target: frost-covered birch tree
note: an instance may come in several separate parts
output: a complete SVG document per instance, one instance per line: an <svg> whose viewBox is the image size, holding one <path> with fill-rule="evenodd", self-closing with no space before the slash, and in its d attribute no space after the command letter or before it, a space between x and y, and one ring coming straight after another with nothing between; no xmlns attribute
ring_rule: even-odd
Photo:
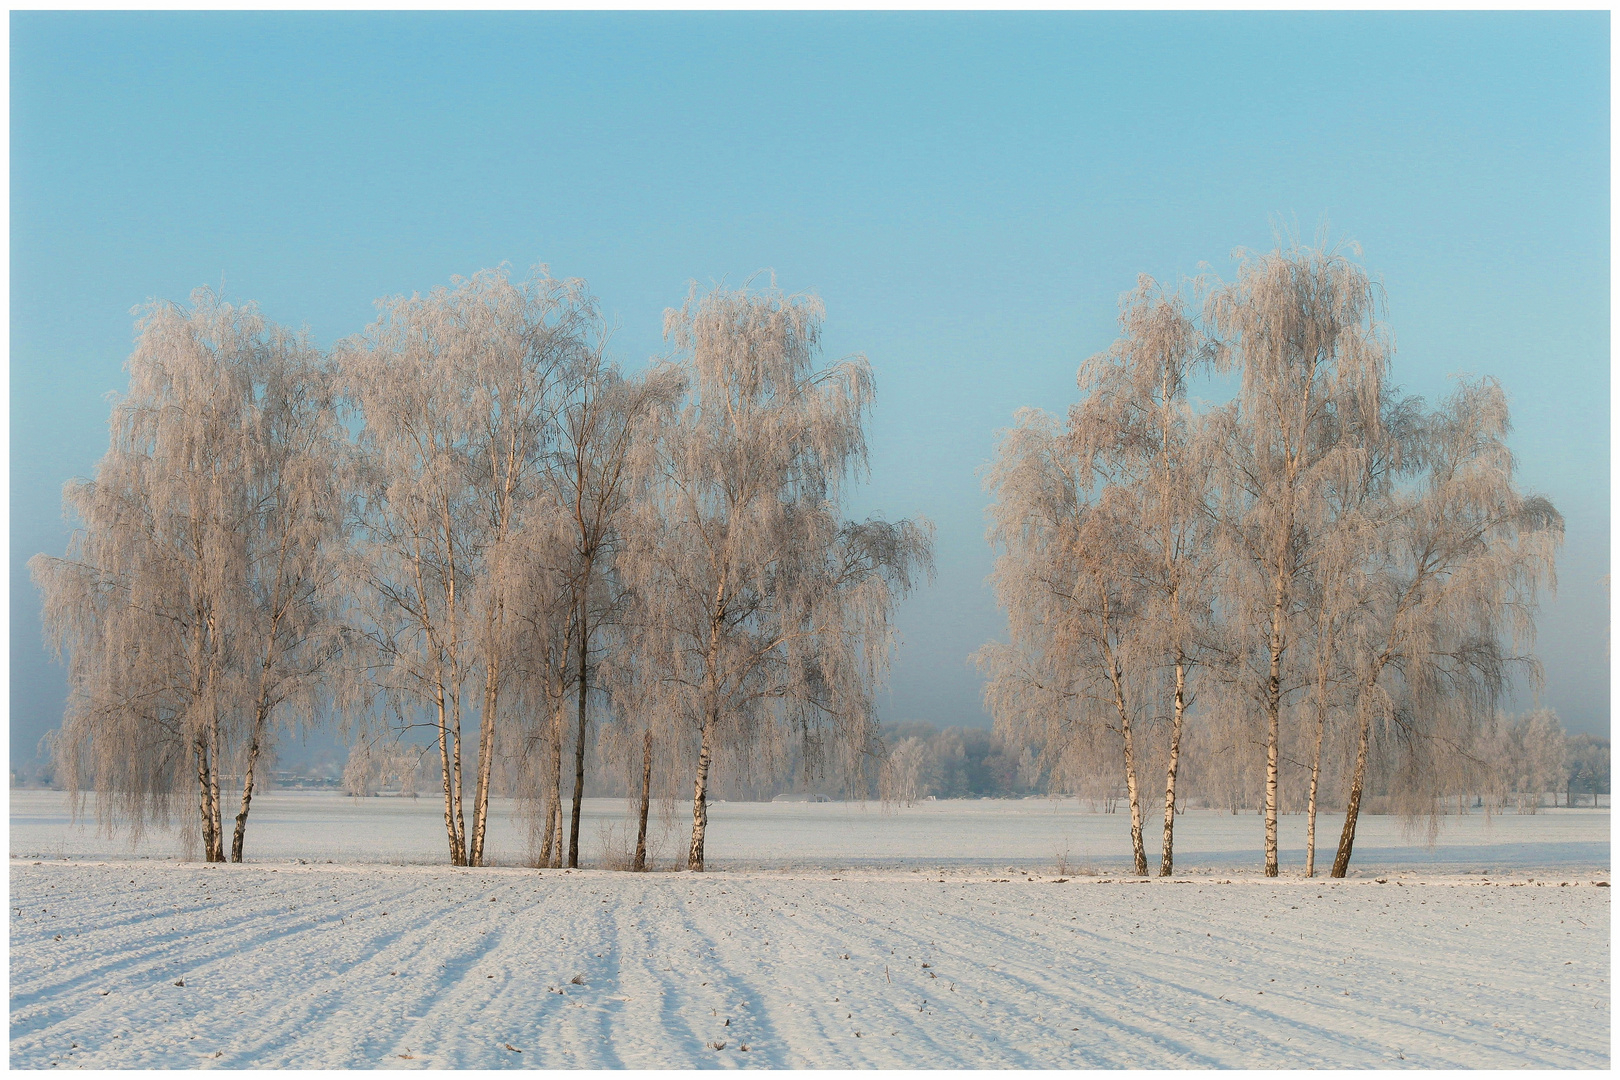
<svg viewBox="0 0 1620 1080"><path fill-rule="evenodd" d="M614 722L602 748L620 762L625 771L637 824L636 841L629 868L640 873L649 867L648 831L651 806L656 792L666 800L678 797L678 787L684 768L681 751L687 742L684 722L670 711L671 701L659 681L657 665L643 661L633 644L639 637L635 624L640 610L634 594L624 596L619 616L609 628L609 643L599 673L604 690L610 699Z"/></svg>
<svg viewBox="0 0 1620 1080"><path fill-rule="evenodd" d="M1539 678L1539 666L1530 654L1540 593L1554 584L1555 554L1563 533L1563 520L1548 499L1520 492L1514 482L1514 460L1506 442L1510 427L1505 395L1494 381L1462 382L1439 409L1425 417L1419 438L1421 469L1416 483L1399 486L1390 494L1369 560L1370 586L1352 627L1356 757L1349 781L1346 815L1331 875L1342 878L1348 870L1376 733L1393 728L1405 757L1396 773L1405 804L1432 809L1437 785L1466 765L1481 728L1489 723L1514 673Z"/></svg>
<svg viewBox="0 0 1620 1080"><path fill-rule="evenodd" d="M1009 642L987 644L976 656L987 676L986 701L1002 739L1039 745L1053 766L1072 753L1101 753L1102 732L1108 732L1122 754L1136 874L1148 874L1143 832L1142 727L1149 710L1145 589L1126 564L1135 550L1133 501L1122 488L1095 482L1094 465L1082 452L1084 445L1044 412L1023 408L999 441L984 482L991 495L989 539L999 551L992 577L1000 606L1008 613Z"/></svg>
<svg viewBox="0 0 1620 1080"><path fill-rule="evenodd" d="M1316 826L1322 796L1324 757L1330 728L1353 709L1356 683L1354 645L1371 591L1376 589L1375 554L1393 520L1391 496L1396 484L1420 462L1421 399L1407 398L1379 403L1384 413L1379 425L1364 425L1352 412L1339 419L1358 449L1336 457L1337 471L1329 471L1312 527L1316 559L1302 584L1303 598L1300 626L1300 709L1310 754L1307 798L1306 877L1314 877L1316 865Z"/></svg>
<svg viewBox="0 0 1620 1080"><path fill-rule="evenodd" d="M686 866L704 869L708 784L717 753L740 755L773 730L788 729L804 739L812 760L825 744L841 755L840 767L853 772L876 739L871 700L890 653L892 606L931 562L931 529L925 522L841 522L838 505L845 481L865 464L864 418L873 397L870 367L861 356L818 368L822 307L814 298L714 289L667 313L665 330L681 357L688 388L678 419L659 440L655 496L644 504L620 566L637 599L634 646L673 721L682 726L692 752L693 826Z"/></svg>
<svg viewBox="0 0 1620 1080"><path fill-rule="evenodd" d="M1110 554L1116 574L1133 577L1139 602L1131 635L1139 640L1134 662L1143 667L1143 690L1153 692L1154 676L1162 674L1168 699L1153 709L1168 721L1160 875L1172 874L1177 775L1193 675L1202 658L1209 631L1213 572L1208 507L1210 484L1209 444L1202 421L1187 402L1187 386L1207 361L1204 339L1189 317L1179 295L1167 294L1145 275L1121 306L1122 337L1108 350L1089 359L1077 376L1082 399L1069 409L1068 434L1092 484L1108 485L1126 525L1117 532L1122 544Z"/></svg>
<svg viewBox="0 0 1620 1080"><path fill-rule="evenodd" d="M393 701L428 710L439 751L447 838L454 865L479 865L482 861L504 668L507 608L502 562L515 556L513 538L534 501L544 453L551 448L568 372L579 367L596 319L594 303L579 282L554 279L542 270L533 280L515 284L504 271L484 271L428 294L379 301L379 317L363 337L344 343L339 354L345 388L365 421L359 437L363 505L350 564L353 592L364 606L364 624L373 647L379 683ZM465 817L463 719L470 705L478 709L478 747L470 827Z"/></svg>
<svg viewBox="0 0 1620 1080"><path fill-rule="evenodd" d="M278 721L284 724L299 716L310 721L331 698L332 684L347 641L338 582L345 525L350 505L348 449L336 406L334 374L329 361L304 338L272 328L263 356L265 360L250 416L253 462L239 477L249 511L244 527L248 552L240 600L250 605L252 638L243 649L253 687L241 768L241 792L232 835L231 861L242 862L246 825L255 789L256 769Z"/></svg>
<svg viewBox="0 0 1620 1080"><path fill-rule="evenodd" d="M1010 643L986 647L979 657L989 676L987 700L1004 737L1034 741L1053 761L1095 744L1097 724L1117 734L1132 819L1132 842L1137 874L1148 873L1144 838L1143 721L1162 714L1168 722L1160 873L1172 870L1176 786L1193 669L1202 655L1210 617L1210 534L1206 502L1209 468L1202 423L1187 403L1187 384L1203 361L1203 339L1179 300L1145 276L1121 306L1122 337L1108 350L1090 358L1078 373L1081 400L1071 407L1065 429L1043 414L1023 410L999 444L985 483L992 494L990 542L1001 551L992 580L1009 619Z"/></svg>
<svg viewBox="0 0 1620 1080"><path fill-rule="evenodd" d="M103 823L123 820L137 836L147 822L168 820L184 790L195 798L205 859L225 861L224 782L234 773L242 783L229 857L241 862L257 764L279 726L309 713L339 644L329 592L346 491L341 474L342 445L325 359L306 338L267 324L253 306L235 307L200 289L189 309L161 302L147 306L139 323L128 392L114 403L110 445L91 479L68 484L63 501L76 526L65 558L34 557L30 565L43 594L47 641L68 658L70 695L54 755L73 792L94 790Z"/></svg>
<svg viewBox="0 0 1620 1080"><path fill-rule="evenodd" d="M563 560L562 575L571 602L575 667L572 676L575 698L574 779L566 865L578 867L580 821L584 789L588 692L591 684L592 654L599 649L603 628L623 609L624 596L613 569L628 518L631 499L644 492L661 430L682 388L682 372L665 365L630 379L598 355L594 355L571 382L569 396L560 413L556 447L547 457L547 487L567 534L556 550Z"/></svg>
<svg viewBox="0 0 1620 1080"><path fill-rule="evenodd" d="M1227 569L1219 602L1227 625L1239 632L1231 675L1236 692L1254 702L1265 748L1265 874L1276 877L1279 755L1285 700L1299 682L1300 622L1309 593L1306 584L1321 561L1318 524L1330 479L1346 472L1344 460L1383 436L1379 426L1390 349L1379 321L1378 292L1363 269L1340 252L1297 247L1260 254L1244 252L1235 281L1210 291L1206 307L1208 321L1225 341L1216 352L1217 366L1241 371L1241 387L1233 405L1212 415L1221 456L1217 473L1220 561ZM1360 427L1349 431L1345 421L1353 416Z"/></svg>
<svg viewBox="0 0 1620 1080"><path fill-rule="evenodd" d="M571 588L573 538L564 511L553 503L549 508L534 507L516 537L512 558L504 564L507 574L509 671L520 788L517 796L541 834L536 857L540 866L562 867L564 858L562 818L562 758L566 740L568 702L574 698L577 669L578 606Z"/></svg>

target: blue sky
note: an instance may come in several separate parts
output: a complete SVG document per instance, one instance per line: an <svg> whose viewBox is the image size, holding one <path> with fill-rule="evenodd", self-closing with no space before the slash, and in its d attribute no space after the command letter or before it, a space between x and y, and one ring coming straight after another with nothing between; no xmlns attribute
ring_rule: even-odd
<svg viewBox="0 0 1620 1080"><path fill-rule="evenodd" d="M1143 271L1170 282L1206 269L1230 277L1235 246L1269 247L1276 221L1357 239L1388 292L1398 383L1436 397L1454 372L1497 376L1511 396L1523 485L1551 495L1569 522L1558 597L1546 606L1540 637L1550 703L1572 730L1608 732L1609 15L1247 14L11 14L11 754L24 761L59 716L65 681L40 648L36 597L22 563L36 551L61 552L60 485L89 471L105 447L106 393L122 386L134 305L211 283L328 343L365 327L377 296L421 290L501 261L586 278L618 325L616 352L632 367L659 351L662 309L680 303L690 281L740 283L768 268L786 290L815 290L826 302L828 354L865 351L878 376L871 476L854 510L929 516L938 524L938 583L906 604L886 718L987 724L967 655L1001 627L990 591L978 469L1017 406L1066 407L1080 360L1112 341L1118 298Z"/></svg>

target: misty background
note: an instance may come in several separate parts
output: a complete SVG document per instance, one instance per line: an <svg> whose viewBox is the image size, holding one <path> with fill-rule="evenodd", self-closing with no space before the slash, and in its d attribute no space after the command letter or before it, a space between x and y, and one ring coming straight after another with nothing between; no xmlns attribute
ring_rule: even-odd
<svg viewBox="0 0 1620 1080"><path fill-rule="evenodd" d="M826 301L826 355L866 352L878 377L869 480L856 488L851 515L928 516L937 524L938 579L899 608L901 644L880 710L887 725L989 726L969 654L1004 628L990 589L979 468L1019 405L1066 410L1080 362L1115 339L1118 298L1145 272L1168 284L1201 273L1231 276L1233 247L1270 248L1276 227L1354 238L1387 291L1396 384L1434 399L1455 373L1496 376L1512 404L1521 487L1548 495L1567 518L1558 589L1539 622L1547 704L1571 733L1609 735L1609 15L1581 14L197 14L17 13L11 14L10 751L13 768L35 759L41 737L60 722L66 677L41 646L38 597L23 563L36 552L62 553L61 484L90 473L106 446L107 393L123 389L135 305L212 285L329 345L370 322L376 297L420 291L501 262L585 278L618 328L612 349L632 370L662 350L662 311L684 299L689 282L741 284L761 273Z"/></svg>

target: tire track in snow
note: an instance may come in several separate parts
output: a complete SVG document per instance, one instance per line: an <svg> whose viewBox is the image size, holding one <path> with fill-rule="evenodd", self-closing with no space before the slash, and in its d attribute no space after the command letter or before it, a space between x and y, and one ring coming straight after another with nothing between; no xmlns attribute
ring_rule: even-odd
<svg viewBox="0 0 1620 1080"><path fill-rule="evenodd" d="M920 1002L929 996L920 987L907 994L907 1007L901 1008L893 1000L871 1000L875 987L883 999L893 998L894 974L901 974L903 991L906 975L899 971L899 962L887 964L892 946L883 936L892 931L886 923L868 917L873 912L873 901L849 895L849 886L856 883L844 882L842 900L823 899L822 908L802 917L814 921L822 930L816 937L823 940L838 942L839 951L823 962L846 977L827 991L823 999L846 998L836 1010L831 1024L845 1028L827 1049L839 1054L860 1053L871 1066L942 1065L976 1064L987 1067L1029 1064L1025 1055L1004 1050L1000 1055L968 1054L960 1043L952 1047L935 1034L941 1027L949 1027L946 1016L954 1016L960 1024L967 1016L960 1006L954 1006L948 1000L950 991L942 989L945 1000L936 1000L933 1016L941 1020L926 1027L910 1014L910 1002ZM897 1038L891 1032L906 1031L909 1036L902 1056L891 1052L887 1040ZM853 1012L858 1005L862 1011L860 1016L836 1018L836 1011ZM854 1044L850 1031L864 1029L860 1042ZM833 1064L841 1059L833 1056L816 1064ZM975 1051L983 1051L982 1040L979 1045L968 1044ZM924 949L919 936L912 947Z"/></svg>
<svg viewBox="0 0 1620 1080"><path fill-rule="evenodd" d="M768 909L766 900L726 874L703 880L702 906L683 905L683 917L711 960L705 966L706 979L700 980L715 1004L711 1007L710 1028L716 1033L703 1043L724 1042L726 1049L709 1051L715 1055L738 1055L727 1063L788 1065L782 1059L788 1046L772 1019L777 996L772 988L779 979L778 966L768 952L770 938L759 927L749 926L743 936L737 936L745 915L751 918ZM758 1059L740 1057L743 1053L763 1055ZM721 1022L742 1020L734 1027ZM747 1052L739 1049L745 1042L751 1047Z"/></svg>
<svg viewBox="0 0 1620 1080"><path fill-rule="evenodd" d="M362 901L379 912L389 909L392 926L365 927L360 923L300 922L281 938L256 950L267 954L260 977L279 990L256 1009L256 1023L243 1030L221 1060L220 1064L258 1064L288 1066L312 1053L339 1053L341 1065L374 1064L374 1058L356 1049L376 1027L378 1006L386 1006L388 996L372 998L363 1018L343 994L358 985L374 986L387 975L383 971L419 954L434 932L432 916L421 926L419 914L409 910L410 886L398 885L383 897L368 897ZM228 951L223 957L203 956L194 961L188 987L205 994L231 975L237 964ZM295 912L319 900L330 904L330 897L300 891L291 895ZM267 996L262 988L231 987L241 993ZM355 883L341 879L334 883L340 890ZM358 1018L358 1028L344 1021Z"/></svg>
<svg viewBox="0 0 1620 1080"><path fill-rule="evenodd" d="M1164 1039L1155 1021L1101 1012L1102 1007L1125 1008L1128 997L1115 994L1092 1005L1073 1000L1078 984L1060 973L1086 958L1066 956L1051 943L1036 943L1028 915L1016 915L1004 910L1016 895L1020 912L1031 904L1026 882L1007 890L976 883L961 888L957 895L988 905L993 897L999 908L988 915L977 911L969 918L942 912L907 914L903 921L910 938L910 949L933 953L933 964L940 964L970 1001L982 1002L983 1016L973 1016L970 1005L956 1006L970 1032L988 1025L998 1053L984 1057L986 1067L1026 1067L1041 1062L1088 1066L1105 1065L1127 1066L1142 1060L1142 1051L1152 1050L1154 1059L1163 1060L1165 1049L1180 1059L1188 1056L1185 1048ZM1082 1051L1063 1038L1073 1025L1056 1023L1046 1018L1077 1010L1111 1033L1112 1047ZM948 885L926 903L934 908L947 901ZM1034 997L1028 1008L1008 1008L1004 1002ZM923 904L916 890L909 890L902 903ZM951 943L974 941L972 951ZM916 928L934 922L926 936ZM924 986L914 991L925 996Z"/></svg>
<svg viewBox="0 0 1620 1080"><path fill-rule="evenodd" d="M272 929L239 937L240 932L230 925L251 926L249 919L229 919L230 908L219 907L209 913L217 917L202 926L179 931L148 934L136 941L80 953L85 959L69 974L61 974L49 990L53 998L73 1000L75 1014L109 1014L121 1010L131 999L160 1001L159 1010L181 1005L169 984L174 974L192 974L192 988L199 989L196 972L223 958L239 957L242 952L284 939L294 931L285 926L275 929L273 913L260 920ZM26 977L14 980L13 1042L23 1025L15 1003L32 995L16 993L19 983L27 985ZM187 914L167 910L153 920L168 923ZM14 934L13 958L29 960L26 947L19 948ZM106 988L117 987L105 998L94 987ZM75 870L62 868L56 872L72 874Z"/></svg>
<svg viewBox="0 0 1620 1080"><path fill-rule="evenodd" d="M289 927L278 910L261 914L239 914L227 903L217 902L211 907L103 921L100 928L78 932L77 950L92 958L75 976L52 988L52 995L95 988L122 973L155 984L170 981L176 972L184 977L186 967L203 967L278 943L302 930ZM131 935L156 924L205 915L217 916L201 927L143 932L134 947L126 941ZM14 993L13 1006L30 1001L30 995ZM185 949L192 952L181 960Z"/></svg>
<svg viewBox="0 0 1620 1080"><path fill-rule="evenodd" d="M562 940L575 943L580 951L577 958L556 968L555 985L563 993L547 995L552 1023L533 1032L538 1064L551 1066L621 1068L625 1065L614 1036L614 1015L623 1002L621 965L614 943L618 935L613 904L603 904L599 887L586 875L553 878L549 894L556 902L547 907L569 918ZM584 978L582 985L569 982L576 973ZM539 919L547 918L546 907L538 910Z"/></svg>

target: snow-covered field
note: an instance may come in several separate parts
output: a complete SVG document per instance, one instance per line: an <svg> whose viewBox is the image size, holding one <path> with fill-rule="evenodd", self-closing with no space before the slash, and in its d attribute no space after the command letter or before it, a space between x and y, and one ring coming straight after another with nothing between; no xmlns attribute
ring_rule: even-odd
<svg viewBox="0 0 1620 1080"><path fill-rule="evenodd" d="M178 861L174 837L153 834L137 851L69 823L59 794L11 793L11 1065L16 1066L538 1067L823 1066L1314 1066L1607 1067L1610 1058L1609 917L1607 810L1448 819L1432 847L1387 818L1366 819L1351 881L1298 878L1303 821L1284 819L1285 876L1272 882L1257 876L1259 819L1190 812L1178 821L1182 870L1171 881L1123 879L1126 819L1048 801L936 803L885 814L878 806L719 804L711 810L709 875L444 868L433 802L276 794L255 809L247 865L210 868ZM623 803L588 803L585 853L618 845ZM503 862L524 858L525 832L502 816L493 852ZM679 826L664 834L664 859L674 859ZM1322 822L1325 856L1338 822Z"/></svg>

